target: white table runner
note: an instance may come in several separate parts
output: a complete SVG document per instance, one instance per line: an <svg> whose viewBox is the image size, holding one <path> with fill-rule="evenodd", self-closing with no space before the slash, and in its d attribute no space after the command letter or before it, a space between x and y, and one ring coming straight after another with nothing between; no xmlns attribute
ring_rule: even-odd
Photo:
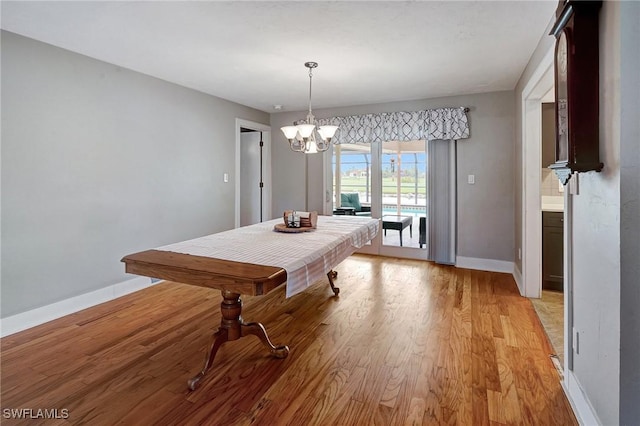
<svg viewBox="0 0 640 426"><path fill-rule="evenodd" d="M302 291L325 276L329 271L376 236L380 227L378 219L358 217L342 217L318 216L317 230L300 233L283 233L272 231L275 224L282 223L282 218L231 230L157 248L159 250L269 266L280 267L287 271L286 297L290 297Z"/></svg>

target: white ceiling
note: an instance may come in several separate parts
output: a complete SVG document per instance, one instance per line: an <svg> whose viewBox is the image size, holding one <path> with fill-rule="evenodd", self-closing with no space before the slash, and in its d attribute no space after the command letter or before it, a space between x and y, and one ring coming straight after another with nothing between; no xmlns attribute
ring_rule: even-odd
<svg viewBox="0 0 640 426"><path fill-rule="evenodd" d="M1 1L1 23L3 29L268 112L274 112L274 104L282 105L284 110L305 110L308 102L308 74L303 62L314 61L320 63L313 76L313 108L331 107L427 98L513 89L537 44L553 16L558 1L348 1L329 2L319 1L208 1L200 2L146 1L140 2L104 1Z"/></svg>

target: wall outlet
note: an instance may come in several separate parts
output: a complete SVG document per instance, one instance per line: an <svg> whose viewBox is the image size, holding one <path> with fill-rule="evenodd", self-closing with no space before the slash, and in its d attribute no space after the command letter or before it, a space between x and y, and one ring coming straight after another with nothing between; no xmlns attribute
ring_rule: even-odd
<svg viewBox="0 0 640 426"><path fill-rule="evenodd" d="M229 175L228 173L224 173L223 176L223 181L224 183L228 183L229 181Z"/></svg>
<svg viewBox="0 0 640 426"><path fill-rule="evenodd" d="M475 175L471 174L469 175L468 176L468 184L475 184Z"/></svg>

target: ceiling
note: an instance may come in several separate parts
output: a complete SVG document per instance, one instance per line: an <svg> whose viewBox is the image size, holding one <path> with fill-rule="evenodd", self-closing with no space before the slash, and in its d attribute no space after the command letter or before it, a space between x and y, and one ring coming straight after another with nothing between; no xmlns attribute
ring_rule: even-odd
<svg viewBox="0 0 640 426"><path fill-rule="evenodd" d="M536 46L554 15L557 1L332 1L184 1L146 1L138 2L116 1L3 1L1 5L1 25L3 29L200 91L268 112L274 112L274 105L282 105L282 111L307 109L309 77L303 62L315 61L320 63L313 76L313 108L332 107L438 97L513 89Z"/></svg>

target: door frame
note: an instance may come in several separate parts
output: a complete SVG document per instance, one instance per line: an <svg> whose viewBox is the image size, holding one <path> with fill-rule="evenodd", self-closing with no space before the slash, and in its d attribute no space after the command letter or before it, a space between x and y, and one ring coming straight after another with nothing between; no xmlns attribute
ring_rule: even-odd
<svg viewBox="0 0 640 426"><path fill-rule="evenodd" d="M424 260L428 260L429 249L422 249L410 247L400 247L385 245L383 243L382 222L380 218L380 230L370 244L364 246L356 252L361 253L379 255L409 259ZM373 218L382 216L382 197L375 194L381 194L382 182L381 155L382 146L380 142L370 142L371 166L371 190L372 196L371 209ZM332 159L334 153L333 146L323 156L323 193L325 194L324 207L324 215L331 215L333 210L333 205L332 201L333 197L333 182ZM425 141L425 150L428 159L428 141ZM418 228L413 231L418 234ZM427 170L427 177L430 171Z"/></svg>
<svg viewBox="0 0 640 426"><path fill-rule="evenodd" d="M541 298L542 286L542 218L540 188L541 170L541 130L542 126L541 103L546 93L554 87L554 63L555 43L545 55L522 92L522 246L523 250L522 265L523 269L522 274L523 281L520 291L523 296L533 298ZM573 334L568 331L573 329L573 290L572 267L572 200L569 190L564 191L564 242L563 247L564 259L564 338L565 380L570 377L569 373L573 368Z"/></svg>
<svg viewBox="0 0 640 426"><path fill-rule="evenodd" d="M523 281L520 291L523 296L533 298L540 298L542 286L542 242L541 181L541 160L542 98L553 88L554 82L553 70L554 56L553 46L545 55L522 92L522 238L522 275Z"/></svg>
<svg viewBox="0 0 640 426"><path fill-rule="evenodd" d="M272 180L271 157L271 127L264 124L250 121L243 119L235 118L235 133L236 137L235 148L235 201L234 228L240 227L240 202L241 188L240 181L241 159L241 128L245 128L257 131L263 132L263 140L264 144L263 157L263 180L264 184L263 215L264 220L268 220L272 218L271 208L272 200Z"/></svg>

